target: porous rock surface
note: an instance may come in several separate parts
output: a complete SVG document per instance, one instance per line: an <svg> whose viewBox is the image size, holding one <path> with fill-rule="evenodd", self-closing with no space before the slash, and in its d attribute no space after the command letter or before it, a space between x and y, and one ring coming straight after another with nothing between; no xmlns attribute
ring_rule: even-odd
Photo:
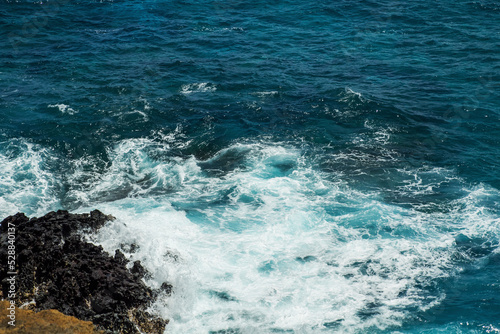
<svg viewBox="0 0 500 334"><path fill-rule="evenodd" d="M7 226L15 225L15 241L17 260L16 295L15 299L17 307L29 303L35 311L54 309L79 319L93 322L98 328L108 333L163 333L168 321L148 314L146 309L154 299L153 292L141 281L145 271L137 260L130 272L126 267L127 259L118 249L113 257L103 251L102 247L83 241L80 234L95 231L114 218L95 210L88 214L72 214L62 210L55 212L51 212L40 218L29 219L22 212L7 218L0 224L0 263L7 263ZM2 284L1 299L6 299L9 285L7 267L2 265L0 269L0 280Z"/></svg>

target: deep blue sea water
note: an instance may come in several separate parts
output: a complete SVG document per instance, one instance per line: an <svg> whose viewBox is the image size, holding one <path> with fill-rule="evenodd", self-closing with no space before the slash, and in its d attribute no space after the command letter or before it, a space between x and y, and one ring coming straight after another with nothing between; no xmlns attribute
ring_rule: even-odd
<svg viewBox="0 0 500 334"><path fill-rule="evenodd" d="M160 296L151 311L171 319L167 333L500 333L500 3L494 0L324 1L157 0L83 1L76 0L0 1L0 219L20 211L36 217L56 208L82 212L95 208L119 218L90 239L111 251L120 247L131 260L141 260L152 275L145 282L156 289L165 281L175 286L172 296Z"/></svg>

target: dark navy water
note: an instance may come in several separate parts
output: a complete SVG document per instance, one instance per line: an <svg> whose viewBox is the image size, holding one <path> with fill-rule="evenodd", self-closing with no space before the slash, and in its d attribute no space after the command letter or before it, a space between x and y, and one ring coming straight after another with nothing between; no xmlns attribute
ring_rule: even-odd
<svg viewBox="0 0 500 334"><path fill-rule="evenodd" d="M141 260L152 274L145 282L154 288L166 281L174 285L173 296L161 296L151 310L171 320L166 333L500 333L500 3L496 1L239 1L68 1L0 1L0 217L22 211L35 216L57 208L83 212L96 207L119 218L91 239L112 251L120 247L131 260Z"/></svg>

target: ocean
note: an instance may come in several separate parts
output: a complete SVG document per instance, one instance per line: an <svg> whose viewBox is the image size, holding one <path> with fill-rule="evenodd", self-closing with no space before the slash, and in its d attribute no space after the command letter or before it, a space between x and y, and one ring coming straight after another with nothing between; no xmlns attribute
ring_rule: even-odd
<svg viewBox="0 0 500 334"><path fill-rule="evenodd" d="M165 333L249 334L260 333L500 333L500 2L493 0L326 1L160 0L48 0L44 1L0 0L0 220L19 211L37 217L57 208L83 213L95 208L118 218L95 234L86 237L110 252L120 248L131 261L140 260L149 273L144 282L153 289L165 282L173 284L173 294L159 296L150 310L170 320Z"/></svg>

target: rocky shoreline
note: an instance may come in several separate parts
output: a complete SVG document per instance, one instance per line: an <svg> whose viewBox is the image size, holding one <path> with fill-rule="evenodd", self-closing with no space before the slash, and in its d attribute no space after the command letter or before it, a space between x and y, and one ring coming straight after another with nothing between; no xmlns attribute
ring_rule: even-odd
<svg viewBox="0 0 500 334"><path fill-rule="evenodd" d="M169 321L149 314L146 310L154 300L157 293L146 286L141 280L146 272L139 261L134 262L132 267L128 270L126 257L118 249L112 257L100 247L82 240L81 234L95 232L113 217L95 210L88 214L72 214L66 211L51 212L40 218L29 219L21 212L2 221L0 227L0 279L2 286L0 293L0 299L13 301L17 307L35 311L56 310L68 316L93 323L97 329L109 333L163 333ZM9 259L8 249L10 233L15 235L15 260L17 275L15 275L15 296L9 296L11 285L8 263ZM165 290L172 287L164 285ZM2 319L2 325L8 319Z"/></svg>

